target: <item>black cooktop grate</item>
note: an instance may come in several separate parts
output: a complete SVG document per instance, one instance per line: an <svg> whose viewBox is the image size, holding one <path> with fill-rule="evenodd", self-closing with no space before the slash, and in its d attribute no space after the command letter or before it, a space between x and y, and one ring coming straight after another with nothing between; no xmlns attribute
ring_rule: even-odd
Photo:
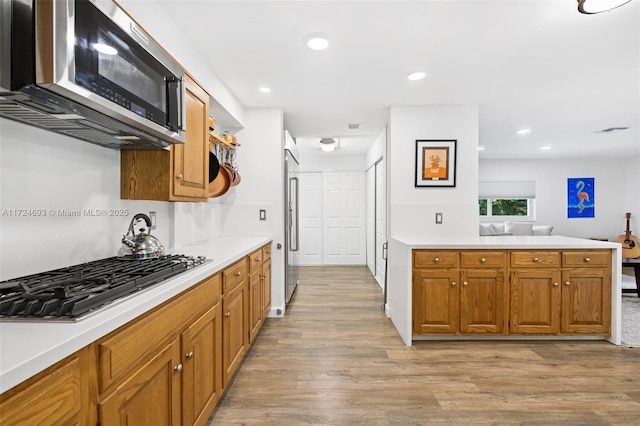
<svg viewBox="0 0 640 426"><path fill-rule="evenodd" d="M160 282L206 262L205 256L195 257L180 255L167 255L156 258L140 259L128 257L113 257L31 275L7 281L0 282L0 319L5 320L38 319L47 319L76 320L105 305Z"/></svg>

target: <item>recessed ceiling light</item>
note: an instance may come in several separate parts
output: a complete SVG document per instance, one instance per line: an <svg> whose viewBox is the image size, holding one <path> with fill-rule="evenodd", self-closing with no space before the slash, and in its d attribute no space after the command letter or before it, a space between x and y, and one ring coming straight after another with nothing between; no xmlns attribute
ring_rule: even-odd
<svg viewBox="0 0 640 426"><path fill-rule="evenodd" d="M478 149L478 151L484 151L485 149L485 147L481 146L479 146Z"/></svg>
<svg viewBox="0 0 640 426"><path fill-rule="evenodd" d="M260 92L265 93L270 93L271 91L272 90L268 87L260 87L259 90Z"/></svg>
<svg viewBox="0 0 640 426"><path fill-rule="evenodd" d="M539 150L550 150L551 148L551 146L544 146L539 148L541 149Z"/></svg>
<svg viewBox="0 0 640 426"><path fill-rule="evenodd" d="M409 74L408 74L406 78L411 81L416 81L424 79L427 75L426 72L420 71L416 72L413 72Z"/></svg>
<svg viewBox="0 0 640 426"><path fill-rule="evenodd" d="M330 43L330 36L326 34L316 33L317 34L312 34L306 37L305 38L305 42L308 48L315 50L324 50L328 48Z"/></svg>
<svg viewBox="0 0 640 426"><path fill-rule="evenodd" d="M521 129L517 131L516 130L516 134L520 135L529 134L531 131L531 129Z"/></svg>

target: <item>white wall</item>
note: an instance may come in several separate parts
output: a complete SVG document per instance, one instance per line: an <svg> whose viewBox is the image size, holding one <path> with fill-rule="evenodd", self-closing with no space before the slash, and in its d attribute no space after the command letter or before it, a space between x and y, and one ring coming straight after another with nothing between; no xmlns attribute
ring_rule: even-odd
<svg viewBox="0 0 640 426"><path fill-rule="evenodd" d="M120 241L133 215L139 213L157 212L157 228L153 233L165 246L169 248L173 226L170 204L165 202L120 200L120 152L1 118L0 119L0 241L0 280L12 278L116 255L121 245ZM124 216L87 216L82 214L82 209L106 209L114 214L128 210ZM47 216L15 216L18 209L34 209ZM62 216L57 210L79 211L81 216Z"/></svg>
<svg viewBox="0 0 640 426"><path fill-rule="evenodd" d="M300 151L300 172L344 171L366 171L365 154L343 154L337 155L337 151L331 152L323 152L319 150L317 152L305 151Z"/></svg>
<svg viewBox="0 0 640 426"><path fill-rule="evenodd" d="M637 236L640 232L640 156L626 159L608 159L603 163L602 159L515 160L483 160L479 162L479 181L536 181L536 224L554 225L553 234L585 238L595 237L606 238L616 242L618 235L625 231L625 212L632 212L631 229ZM595 178L595 218L567 218L567 178L590 177Z"/></svg>
<svg viewBox="0 0 640 426"><path fill-rule="evenodd" d="M271 108L245 109L244 128L236 135L240 145L237 149L236 162L241 178L241 182L216 201L222 204L222 235L243 236L268 236L273 238L272 257L272 313L279 309L283 312L285 307L284 256L283 249L277 250L277 243L284 245L284 143L283 114L281 109ZM266 210L266 221L259 221L259 212L262 209Z"/></svg>
<svg viewBox="0 0 640 426"><path fill-rule="evenodd" d="M421 106L417 107L390 107L389 167L388 172L389 185L388 198L390 206L389 227L391 237L408 235L426 238L436 236L464 236L477 235L478 231L477 185L478 167L478 108L474 106ZM415 166L416 144L417 139L457 139L457 157L456 188L415 187ZM435 224L435 212L443 212L443 224Z"/></svg>

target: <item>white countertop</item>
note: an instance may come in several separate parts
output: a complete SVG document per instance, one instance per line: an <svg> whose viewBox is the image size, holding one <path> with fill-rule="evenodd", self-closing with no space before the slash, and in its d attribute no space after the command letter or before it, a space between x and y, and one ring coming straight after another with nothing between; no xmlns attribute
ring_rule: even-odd
<svg viewBox="0 0 640 426"><path fill-rule="evenodd" d="M392 238L407 246L418 249L471 249L475 248L482 249L488 249L492 248L501 249L551 249L556 248L561 249L610 248L619 248L622 246L618 243L608 242L552 235L550 236L483 236L459 238L441 237L429 238L406 236L396 236Z"/></svg>
<svg viewBox="0 0 640 426"><path fill-rule="evenodd" d="M197 256L205 256L211 261L118 301L113 304L75 322L0 322L0 393L4 392L130 321L182 292L206 278L252 252L270 241L271 237L221 237L201 243L168 250L169 253Z"/></svg>

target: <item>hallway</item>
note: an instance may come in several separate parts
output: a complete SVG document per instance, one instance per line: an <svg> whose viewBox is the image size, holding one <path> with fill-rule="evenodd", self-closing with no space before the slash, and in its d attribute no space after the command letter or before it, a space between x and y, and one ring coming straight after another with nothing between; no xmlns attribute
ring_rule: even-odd
<svg viewBox="0 0 640 426"><path fill-rule="evenodd" d="M209 425L331 425L437 424L441 425L490 424L568 424L575 425L636 424L640 411L640 350L617 347L602 341L562 342L522 341L418 342L412 347L405 347L391 322L381 310L382 292L365 266L359 267L303 267L300 271L300 283L285 317L281 319L268 319L231 385L209 420Z"/></svg>

